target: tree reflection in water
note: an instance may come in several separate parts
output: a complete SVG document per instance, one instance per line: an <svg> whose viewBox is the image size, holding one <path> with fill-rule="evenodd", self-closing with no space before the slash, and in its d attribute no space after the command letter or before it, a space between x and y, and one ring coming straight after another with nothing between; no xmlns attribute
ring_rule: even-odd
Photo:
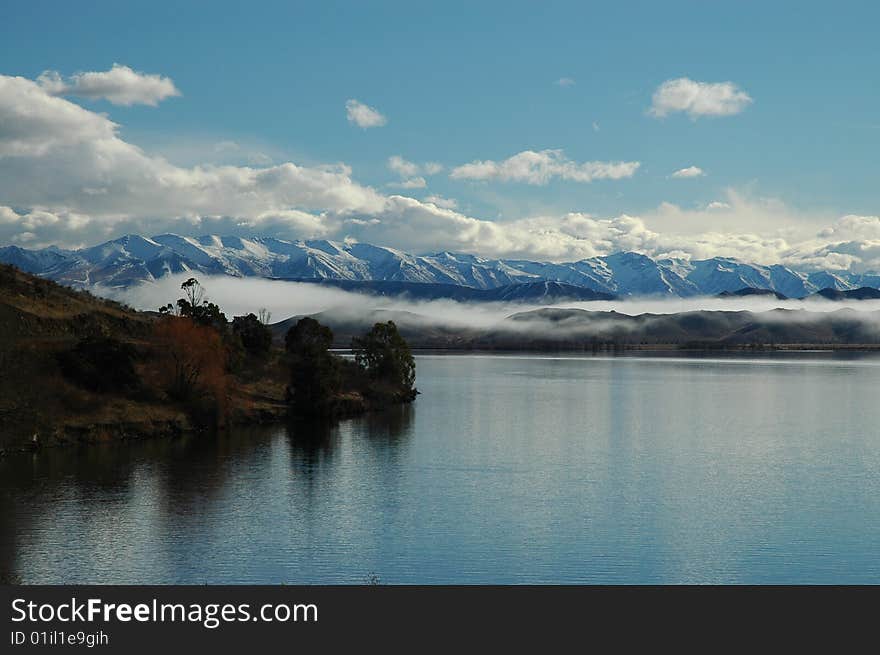
<svg viewBox="0 0 880 655"><path fill-rule="evenodd" d="M343 439L361 439L365 467L382 452L392 453L405 443L412 427L413 407L405 406L363 417L335 422L291 421L285 425L238 428L224 434L87 445L16 454L0 459L0 583L28 581L34 547L45 548L50 559L64 560L60 551L72 545L79 550L107 551L104 556L111 557L110 551L125 544L134 552L148 552L154 543L170 544L202 535L212 539L230 528L229 498L251 506L251 512L271 511L271 494L290 493L292 503L308 513L316 510L314 494L331 473ZM280 456L289 463L288 483L273 473ZM138 535L125 532L132 522L144 522ZM55 582L67 582L61 570L52 574ZM194 558L172 545L170 549L189 560ZM179 562L167 562L165 566L175 569ZM172 576L155 582L175 582ZM291 520L296 518L276 516L274 520ZM149 568L148 562L139 562L139 568ZM48 561L38 567L50 568ZM139 582L133 577L122 581Z"/></svg>

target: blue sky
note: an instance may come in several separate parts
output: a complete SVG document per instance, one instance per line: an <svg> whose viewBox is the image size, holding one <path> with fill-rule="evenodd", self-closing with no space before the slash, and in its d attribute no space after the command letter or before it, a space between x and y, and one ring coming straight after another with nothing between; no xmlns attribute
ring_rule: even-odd
<svg viewBox="0 0 880 655"><path fill-rule="evenodd" d="M0 31L0 74L35 80L48 69L66 79L77 72L108 71L114 63L170 79L180 94L151 105L119 105L97 96L63 96L89 112L106 114L117 126L117 138L184 169L210 165L269 166L289 162L306 167L345 163L351 181L384 196L399 194L420 201L436 196L454 200L461 216L502 224L577 213L608 220L623 215L640 217L651 231L670 237L643 250L672 251L671 236L717 232L785 239L788 250L820 247L811 240L846 215L873 218L877 216L880 51L875 34L880 12L875 3L738 2L546 3L283 2L215 3L105 2L77 3L29 2L7 7ZM453 169L474 161L499 161L529 151L563 150L566 162L639 162L636 172L618 179L568 180L556 176L541 184L499 179L454 179ZM729 115L649 114L653 96L663 82L683 78L705 84L730 83L751 100ZM36 209L92 216L104 211L103 236L131 226L106 207L18 192L0 189L0 202L22 216ZM387 167L391 157L443 164L442 172L407 176L426 179L424 189L389 186L405 179ZM524 236L493 242L484 236L470 244L458 235L437 246L474 250L526 252ZM354 99L376 109L388 122L366 130L346 120L346 101ZM278 211L371 213L364 206L316 207L289 195ZM680 179L671 174L693 165L704 175ZM170 207L156 213L193 215L192 206ZM581 253L569 245L545 254L550 258ZM393 245L424 250L428 243L401 239ZM339 226L312 236L347 237ZM729 206L715 217L705 211L712 202ZM591 227L575 237L599 242ZM51 240L51 232L29 231L41 242ZM761 251L746 249L742 257L761 258ZM69 229L55 240L76 240ZM283 233L277 222L265 230Z"/></svg>

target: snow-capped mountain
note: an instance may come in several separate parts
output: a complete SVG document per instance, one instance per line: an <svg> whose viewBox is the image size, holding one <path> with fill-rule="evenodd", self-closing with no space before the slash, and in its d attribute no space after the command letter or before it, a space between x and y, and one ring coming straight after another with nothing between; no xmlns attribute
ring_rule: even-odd
<svg viewBox="0 0 880 655"><path fill-rule="evenodd" d="M64 250L52 247L38 250L9 246L0 248L0 261L75 287L125 287L179 273L296 279L319 279L443 284L487 290L516 284L548 281L615 295L657 295L678 296L711 295L748 288L771 290L789 297L803 297L826 287L845 291L862 286L880 288L880 273L853 274L821 271L804 274L780 265L757 265L721 257L704 260L656 259L630 251L565 263L489 259L467 254L444 252L418 256L391 248L362 243L342 243L324 240L290 241L265 237L246 238L226 236L189 237L165 234L152 237L130 235L89 248Z"/></svg>
<svg viewBox="0 0 880 655"><path fill-rule="evenodd" d="M810 283L807 275L793 271L781 265L764 266L744 263L732 258L718 257L710 259L689 262L681 260L676 261L675 269L697 288L701 293L714 295L725 292L732 292L745 288L768 289L782 294L788 297L803 297L823 287Z"/></svg>

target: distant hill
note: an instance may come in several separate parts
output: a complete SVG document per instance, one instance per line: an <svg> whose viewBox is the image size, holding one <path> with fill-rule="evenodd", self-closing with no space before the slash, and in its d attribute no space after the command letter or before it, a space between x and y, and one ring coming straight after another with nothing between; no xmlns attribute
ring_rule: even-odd
<svg viewBox="0 0 880 655"><path fill-rule="evenodd" d="M314 318L334 329L335 347L348 348L352 336L362 333L378 321L394 320L407 340L416 348L493 349L518 350L660 347L707 349L769 347L777 345L823 347L880 346L880 312L863 312L847 309L830 312L779 309L762 312L738 311L699 311L670 314L643 314L632 316L613 311L594 311L564 308L546 308L516 313L488 327L445 325L426 316L411 312L380 310L357 314L343 307L315 314ZM294 317L271 326L277 339L281 341L289 328L301 317Z"/></svg>
<svg viewBox="0 0 880 655"><path fill-rule="evenodd" d="M843 300L873 300L880 299L880 290L869 287L862 287L855 289L841 290L830 288L824 288L812 295L830 300L838 301Z"/></svg>
<svg viewBox="0 0 880 655"><path fill-rule="evenodd" d="M397 282L400 290L414 293L406 284L445 285L477 290L492 290L519 284L552 283L566 286L548 292L549 296L563 289L567 298L573 297L570 287L616 296L660 296L683 297L739 292L745 288L769 290L790 298L802 298L828 287L844 291L865 287L880 288L880 273L857 274L825 271L799 272L780 264L761 265L724 257L701 260L674 258L653 258L637 252L621 252L569 262L547 262L517 259L491 259L463 253L441 252L415 255L379 245L318 240L290 241L276 238L206 235L197 237L164 234L154 236L128 235L96 246L72 250L49 248L31 250L12 245L0 248L0 262L10 263L28 272L79 288L109 287L123 288L175 274L221 275L306 280L328 280L359 284L358 290L389 294ZM456 298L454 291L435 289L445 297ZM388 283L384 289L366 283Z"/></svg>
<svg viewBox="0 0 880 655"><path fill-rule="evenodd" d="M765 346L777 344L833 346L856 345L880 345L880 312L858 312L846 309L826 313L779 309L763 312L735 311L700 311L661 315L649 314L630 316L613 312L594 312L576 309L544 309L513 315L496 328L481 335L474 343L474 347L498 348L551 347L561 345L584 348L601 344L627 347L658 345L703 348L735 348L749 346Z"/></svg>
<svg viewBox="0 0 880 655"><path fill-rule="evenodd" d="M751 288L747 287L734 291L724 291L716 295L717 298L732 298L758 296L770 297L774 297L779 300L788 300L788 297L781 293L768 289Z"/></svg>

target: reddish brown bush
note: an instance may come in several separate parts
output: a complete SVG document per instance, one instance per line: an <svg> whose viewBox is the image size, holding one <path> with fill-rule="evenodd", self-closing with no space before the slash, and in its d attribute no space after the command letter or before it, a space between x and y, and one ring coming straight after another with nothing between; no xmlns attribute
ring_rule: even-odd
<svg viewBox="0 0 880 655"><path fill-rule="evenodd" d="M223 423L227 408L226 350L221 337L213 328L196 324L190 318L174 317L165 317L156 325L155 332L159 373L162 383L169 395L176 399L207 409L206 405L213 405L218 423Z"/></svg>

